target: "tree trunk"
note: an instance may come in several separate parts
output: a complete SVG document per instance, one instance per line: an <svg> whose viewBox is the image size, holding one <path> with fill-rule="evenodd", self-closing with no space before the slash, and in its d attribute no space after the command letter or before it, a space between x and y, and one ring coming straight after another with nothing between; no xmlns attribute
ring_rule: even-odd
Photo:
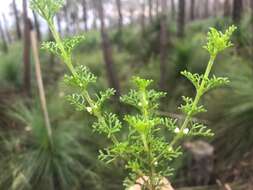
<svg viewBox="0 0 253 190"><path fill-rule="evenodd" d="M23 56L23 60L24 68L23 66L24 71L23 82L23 88L24 92L26 95L30 95L31 91L31 71L30 54L30 50L31 46L30 42L30 38L31 22L28 17L27 12L27 0L23 0L23 12L24 30L24 41Z"/></svg>
<svg viewBox="0 0 253 190"><path fill-rule="evenodd" d="M253 1L251 0L250 1L251 13L252 19L253 17Z"/></svg>
<svg viewBox="0 0 253 190"><path fill-rule="evenodd" d="M86 0L82 0L82 4L83 18L84 26L86 33L88 30L87 15L87 4Z"/></svg>
<svg viewBox="0 0 253 190"><path fill-rule="evenodd" d="M242 9L243 7L242 0L234 0L233 3L233 13L232 18L233 16L233 21L238 24L239 22L240 24L242 13Z"/></svg>
<svg viewBox="0 0 253 190"><path fill-rule="evenodd" d="M5 14L1 15L3 16L3 23L4 21L3 25L4 23L4 28L7 40L8 43L11 43L12 39L9 31L9 28L7 20Z"/></svg>
<svg viewBox="0 0 253 190"><path fill-rule="evenodd" d="M130 25L132 26L134 22L133 15L134 11L133 8L130 8L129 11L130 14L129 15Z"/></svg>
<svg viewBox="0 0 253 190"><path fill-rule="evenodd" d="M16 4L16 0L13 0L13 10L15 18L15 22L16 30L17 39L20 40L21 39L21 35L20 22L17 8Z"/></svg>
<svg viewBox="0 0 253 190"><path fill-rule="evenodd" d="M171 0L171 13L172 19L175 19L176 13L176 9L175 0Z"/></svg>
<svg viewBox="0 0 253 190"><path fill-rule="evenodd" d="M144 34L145 28L145 9L146 9L145 5L145 1L143 1L143 3L141 5L141 19L140 17L141 21L141 30L142 34Z"/></svg>
<svg viewBox="0 0 253 190"><path fill-rule="evenodd" d="M218 0L214 0L213 3L213 11L214 13L213 14L215 17L218 16L220 4L220 1Z"/></svg>
<svg viewBox="0 0 253 190"><path fill-rule="evenodd" d="M116 94L118 98L120 95L120 87L116 72L114 66L112 54L111 44L110 44L106 29L105 30L104 13L103 7L102 0L96 0L97 4L97 8L101 26L100 29L102 40L102 46L105 64L107 72L108 78L108 79L110 86L116 90Z"/></svg>
<svg viewBox="0 0 253 190"><path fill-rule="evenodd" d="M230 15L231 10L230 9L230 0L225 0L224 3L224 17L229 17Z"/></svg>
<svg viewBox="0 0 253 190"><path fill-rule="evenodd" d="M72 30L74 34L76 34L80 33L80 28L78 14L76 11L72 11L70 14L71 20ZM78 8L77 7L75 8L74 9L74 10Z"/></svg>
<svg viewBox="0 0 253 190"><path fill-rule="evenodd" d="M166 27L167 23L166 4L166 0L162 0L161 4L162 6L162 17L160 20L160 88L161 90L165 90L166 86L166 61L167 43Z"/></svg>
<svg viewBox="0 0 253 190"><path fill-rule="evenodd" d="M159 14L159 9L160 5L159 7L160 3L159 4L160 0L156 0L156 4L155 8L156 16L160 15Z"/></svg>
<svg viewBox="0 0 253 190"><path fill-rule="evenodd" d="M98 26L97 28L97 12L94 8L93 15L93 29L96 30L97 30ZM95 6L95 5L94 4L94 6Z"/></svg>
<svg viewBox="0 0 253 190"><path fill-rule="evenodd" d="M251 15L253 18L253 1L251 0L250 1L250 5L251 11Z"/></svg>
<svg viewBox="0 0 253 190"><path fill-rule="evenodd" d="M50 53L49 60L51 66L53 67L55 64L55 55L52 53ZM48 41L54 41L54 38L52 33L49 27L48 28Z"/></svg>
<svg viewBox="0 0 253 190"><path fill-rule="evenodd" d="M3 51L6 53L8 53L8 47L6 38L2 25L1 21L0 23L0 33L3 47Z"/></svg>
<svg viewBox="0 0 253 190"><path fill-rule="evenodd" d="M149 19L151 23L153 20L153 0L148 0L149 6Z"/></svg>
<svg viewBox="0 0 253 190"><path fill-rule="evenodd" d="M251 14L251 19L252 31L253 33L253 1L251 0L250 0Z"/></svg>
<svg viewBox="0 0 253 190"><path fill-rule="evenodd" d="M116 0L116 5L118 13L118 31L121 32L122 31L123 23L122 9L121 0Z"/></svg>
<svg viewBox="0 0 253 190"><path fill-rule="evenodd" d="M193 21L195 18L195 12L194 14L195 8L195 0L191 0L190 5L190 19Z"/></svg>
<svg viewBox="0 0 253 190"><path fill-rule="evenodd" d="M210 17L209 16L209 0L205 0L205 7L204 11L205 9L204 16L206 18Z"/></svg>
<svg viewBox="0 0 253 190"><path fill-rule="evenodd" d="M177 28L178 28L177 34L179 38L180 38L184 37L185 21L185 0L179 0L179 4L178 19L177 26L178 24Z"/></svg>
<svg viewBox="0 0 253 190"><path fill-rule="evenodd" d="M68 5L66 4L63 8L64 18L65 16L66 29L66 33L69 34L70 32L70 30L69 25L70 25L68 13Z"/></svg>
<svg viewBox="0 0 253 190"><path fill-rule="evenodd" d="M32 14L33 13L34 20L34 24L35 28L38 41L41 41L41 34L40 25L39 21L35 12L33 10Z"/></svg>

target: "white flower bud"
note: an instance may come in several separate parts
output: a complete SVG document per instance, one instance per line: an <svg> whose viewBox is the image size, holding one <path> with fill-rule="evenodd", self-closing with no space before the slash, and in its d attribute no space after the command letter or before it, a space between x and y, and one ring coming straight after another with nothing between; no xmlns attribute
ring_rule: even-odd
<svg viewBox="0 0 253 190"><path fill-rule="evenodd" d="M186 127L183 131L184 134L188 134L189 133L189 129L187 128Z"/></svg>
<svg viewBox="0 0 253 190"><path fill-rule="evenodd" d="M175 133L179 133L180 131L181 130L177 127L174 131Z"/></svg>
<svg viewBox="0 0 253 190"><path fill-rule="evenodd" d="M90 107L86 107L87 112L91 113L92 112L92 108Z"/></svg>

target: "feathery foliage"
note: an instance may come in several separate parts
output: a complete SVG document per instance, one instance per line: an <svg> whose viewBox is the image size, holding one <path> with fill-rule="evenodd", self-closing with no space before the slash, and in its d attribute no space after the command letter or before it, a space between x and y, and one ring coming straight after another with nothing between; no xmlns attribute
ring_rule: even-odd
<svg viewBox="0 0 253 190"><path fill-rule="evenodd" d="M76 68L74 67L71 54L73 49L82 38L76 38L65 40L61 39L56 30L51 16L62 6L54 1L40 0L32 0L32 6L48 23L56 42L46 43L43 47L48 50L57 55L62 59L70 70L70 74L65 77L65 83L73 87L75 91L72 95L68 96L68 100L80 111L84 110L98 119L93 125L94 131L105 135L108 139L112 141L112 145L100 151L99 158L107 163L110 163L119 159L125 161L125 167L130 173L124 184L129 187L134 184L139 177L144 179L143 189L154 190L158 189L164 184L161 184L162 178L171 175L173 169L167 165L181 154L181 148L179 142L183 137L190 136L212 136L211 130L199 123L194 123L192 117L199 113L207 111L203 105L198 104L201 98L208 90L227 83L229 79L216 77L208 78L216 57L218 53L231 46L230 37L236 28L232 26L224 33L220 32L213 28L211 28L208 34L207 45L203 47L209 52L210 56L209 62L203 75L197 74L192 74L186 71L181 73L192 82L196 89L196 94L195 98L183 97L185 103L178 108L185 114L185 120L181 123L170 118L161 117L156 114L159 108L159 100L167 94L155 91L149 88L153 80L147 80L137 77L133 78L133 82L137 88L130 90L129 94L120 97L122 102L134 106L139 112L134 115L124 115L124 121L121 122L116 114L105 111L103 107L104 102L114 95L115 91L111 89L101 93L91 94L88 88L92 83L96 82L96 77L84 66ZM162 128L166 128L169 132L173 134L173 138L169 142L159 132ZM124 125L128 126L129 130L127 137L119 140L119 133ZM44 11L42 8L45 3L50 4L48 7L53 7L51 11L49 10Z"/></svg>

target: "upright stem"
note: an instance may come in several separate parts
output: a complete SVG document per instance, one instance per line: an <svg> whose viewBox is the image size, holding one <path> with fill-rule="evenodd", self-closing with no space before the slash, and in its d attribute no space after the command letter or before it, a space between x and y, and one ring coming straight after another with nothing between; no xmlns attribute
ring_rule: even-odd
<svg viewBox="0 0 253 190"><path fill-rule="evenodd" d="M149 171L147 183L146 185L149 190L154 190L155 186L153 176L154 178L155 173L155 169L153 164L153 156L151 148L152 145L149 142L148 138L150 138L151 129L150 129L142 133L141 134L141 138L143 143L144 149L146 152L148 157ZM148 108L146 93L145 89L142 89L141 98L140 96L142 108L142 115L145 117L143 118L146 122L149 119Z"/></svg>
<svg viewBox="0 0 253 190"><path fill-rule="evenodd" d="M63 45L62 40L59 34L56 30L55 26L54 25L52 20L50 23L49 21L49 27L56 42L58 44L62 54L62 56L67 66L73 75L75 75L75 70L73 66L71 58L67 53Z"/></svg>
<svg viewBox="0 0 253 190"><path fill-rule="evenodd" d="M49 27L56 42L58 44L61 51L62 57L64 60L72 75L75 76L76 74L76 72L73 66L72 60L71 56L67 53L62 42L62 40L58 32L57 32L53 22L52 20L50 23L49 21ZM88 91L86 90L85 89L82 93L89 105L92 109L93 110L97 109L94 101L91 97ZM97 117L97 119L102 121L106 126L106 122L100 110L96 110L93 114ZM111 139L115 145L118 141L117 138L112 133Z"/></svg>
<svg viewBox="0 0 253 190"><path fill-rule="evenodd" d="M214 61L216 57L216 55L211 55L211 56L208 63L206 70L204 74L204 76L201 82L200 88L198 89L197 90L196 95L194 99L193 106L191 107L195 108L197 107L200 99L204 92L204 89L206 82L208 78L213 65ZM169 147L173 149L173 147L178 141L182 137L184 129L186 128L191 120L191 115L187 115L179 131L175 137L173 139L169 145ZM159 160L162 155L164 154L165 150L163 150L160 155L156 157L153 161L153 163L158 160Z"/></svg>
<svg viewBox="0 0 253 190"><path fill-rule="evenodd" d="M203 78L199 89L197 89L197 91L192 107L195 108L197 107L200 99L204 92L204 88L209 75L215 59L216 57L216 55L212 55L214 56L211 56ZM172 142L170 143L170 147L173 147L174 145L180 138L183 134L184 129L188 126L188 124L191 119L191 115L188 114L185 119L181 127L179 132L174 138Z"/></svg>

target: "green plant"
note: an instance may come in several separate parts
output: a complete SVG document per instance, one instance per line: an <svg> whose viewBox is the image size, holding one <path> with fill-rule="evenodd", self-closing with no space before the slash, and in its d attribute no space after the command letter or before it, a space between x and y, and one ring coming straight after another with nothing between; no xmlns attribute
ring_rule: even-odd
<svg viewBox="0 0 253 190"><path fill-rule="evenodd" d="M253 112L253 83L252 79L253 75L253 71L250 64L251 64L240 58L236 57L234 59L235 64L230 62L229 73L228 77L235 81L229 85L225 93L225 98L222 105L225 109L224 114L218 121L215 127L216 131L216 135L213 142L216 146L217 159L221 160L225 167L227 165L232 165L236 162L240 161L242 155L246 155L250 151L253 144L252 133L253 135L252 124L253 120L252 116ZM238 70L238 61L240 64L240 70ZM234 152L233 156L230 152Z"/></svg>
<svg viewBox="0 0 253 190"><path fill-rule="evenodd" d="M0 82L2 87L6 87L11 88L15 87L16 88L20 88L21 86L21 75L19 71L21 68L19 61L20 60L22 56L20 52L20 48L19 44L13 44L13 46L10 46L10 51L13 53L9 54L3 54L1 55L0 66Z"/></svg>
<svg viewBox="0 0 253 190"><path fill-rule="evenodd" d="M94 161L95 152L85 142L95 142L91 137L89 130L83 128L82 124L72 119L64 120L52 114L52 139L49 139L45 126L44 120L39 106L35 104L31 109L22 103L14 106L9 113L13 120L21 124L17 128L8 131L4 130L0 130L0 141L1 145L0 160L0 166L2 169L0 176L0 189L24 190L36 189L41 190L45 189L52 190L60 190L81 189L84 185L86 189L100 189L98 186L102 184L96 182L100 178L90 169L95 167L99 163ZM49 110L51 114L57 109L63 108L60 104L54 101L52 106ZM83 133L88 135L79 135Z"/></svg>
<svg viewBox="0 0 253 190"><path fill-rule="evenodd" d="M106 111L103 107L104 102L114 95L115 91L111 89L95 94L91 94L89 90L89 86L96 82L96 77L91 73L87 67L83 66L75 68L72 62L72 51L84 38L83 36L75 37L64 40L60 37L54 26L53 17L63 4L62 0L31 0L31 7L40 14L47 22L56 42L49 42L43 43L43 48L48 50L57 55L64 61L71 74L65 76L65 83L71 86L75 89L75 93L71 95L67 96L68 101L75 106L78 111L86 111L98 119L92 126L95 131L105 135L113 144L109 147L100 151L99 158L107 163L120 159L125 161L125 166L130 172L129 178L124 182L128 186L133 185L138 178L142 178L144 182L143 189L154 190L158 189L162 186L161 182L163 177L171 175L173 170L168 166L168 162L178 157L181 153L181 149L178 142L185 136L212 136L212 131L202 124L194 123L193 118L196 114L207 111L199 102L202 96L209 90L221 85L228 83L228 79L214 76L210 78L209 76L217 54L223 50L231 46L230 37L236 28L232 25L224 34L211 27L208 36L207 45L203 47L210 53L210 59L204 74L195 74L185 71L181 73L192 82L196 89L196 95L194 99L187 97L182 97L185 103L178 108L185 114L185 118L181 125L177 120L161 117L157 114L159 107L159 100L167 94L150 89L148 89L153 80L147 80L136 77L132 80L137 89L132 89L128 94L121 97L121 101L127 104L134 106L138 112L134 115L124 115L124 124L119 120L117 115ZM129 131L127 137L119 141L118 135L124 125L129 126ZM173 134L173 138L168 140L159 132L163 127Z"/></svg>

